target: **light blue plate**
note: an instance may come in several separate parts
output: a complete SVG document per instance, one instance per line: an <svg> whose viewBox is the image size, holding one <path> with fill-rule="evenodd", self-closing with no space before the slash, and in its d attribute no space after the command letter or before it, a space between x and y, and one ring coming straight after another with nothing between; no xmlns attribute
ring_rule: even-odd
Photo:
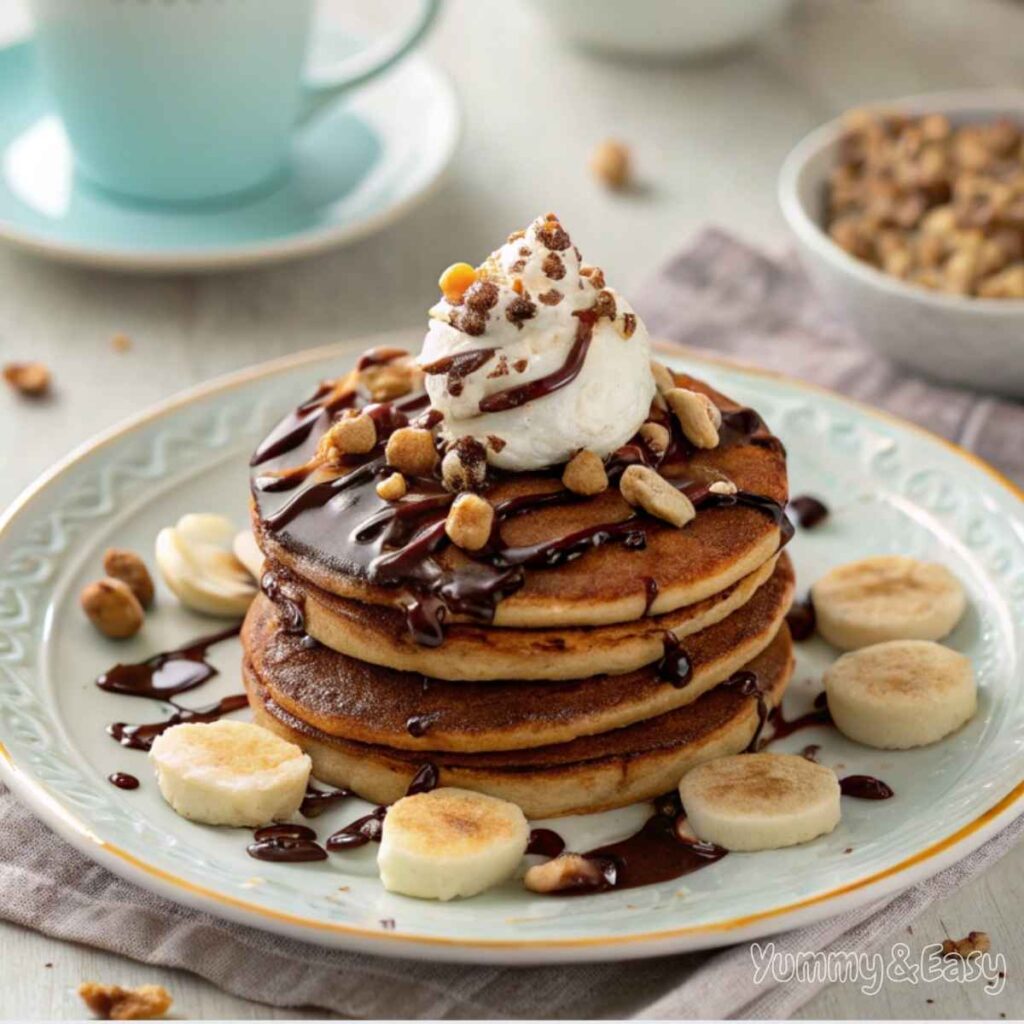
<svg viewBox="0 0 1024 1024"><path fill-rule="evenodd" d="M788 446L794 493L812 492L832 506L830 520L814 531L798 531L791 546L801 591L829 566L874 553L903 552L947 563L969 590L970 610L949 641L974 660L980 686L980 711L968 725L940 744L907 752L874 751L821 729L794 734L779 750L821 742L823 763L846 772L875 774L894 786L896 796L882 803L844 799L843 820L834 833L803 846L755 854L731 854L707 869L677 881L571 901L533 896L514 881L474 899L442 905L389 894L378 883L372 847L313 864L267 864L246 856L247 831L202 827L178 818L160 798L144 754L117 747L103 731L107 722L157 720L148 703L99 692L91 680L116 659L133 660L212 630L210 622L181 609L163 589L141 635L117 645L96 634L76 607L79 589L98 574L104 547L115 544L150 554L156 530L190 511L220 511L246 522L249 451L270 426L319 379L338 374L368 343L417 345L418 338L390 336L298 356L222 380L173 400L92 442L48 474L7 513L0 528L0 771L19 796L55 830L101 864L163 895L248 924L339 947L418 958L519 963L637 957L718 945L788 929L874 901L963 857L1024 808L1024 701L1021 690L1021 650L1024 639L1024 509L1018 493L982 464L916 428L791 381L677 354L670 358L763 413ZM642 805L614 812L560 820L555 826L574 848L588 848L634 830L649 812ZM806 709L833 652L818 641L797 645L798 666L785 706L789 716ZM239 650L227 644L215 652L222 676L196 704L239 688ZM355 801L315 821L322 837L362 812ZM116 769L141 777L141 789L123 793L105 780Z"/></svg>
<svg viewBox="0 0 1024 1024"><path fill-rule="evenodd" d="M0 48L0 236L47 257L123 271L163 272L212 271L280 260L347 243L383 228L430 192L450 160L459 136L460 112L448 81L422 57L413 56L381 80L362 89L297 132L288 175L259 194L227 203L175 208L134 202L107 193L75 175L67 138L40 85L31 42Z"/></svg>

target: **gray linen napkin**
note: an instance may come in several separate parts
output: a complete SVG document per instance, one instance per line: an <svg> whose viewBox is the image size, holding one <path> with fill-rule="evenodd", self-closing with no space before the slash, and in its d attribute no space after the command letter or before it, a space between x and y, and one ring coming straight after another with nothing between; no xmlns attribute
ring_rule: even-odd
<svg viewBox="0 0 1024 1024"><path fill-rule="evenodd" d="M58 938L106 949L149 964L188 970L237 995L276 1006L315 1006L352 1018L666 1018L787 1017L823 986L816 982L756 983L749 949L744 943L724 950L625 963L517 969L422 964L336 952L229 923L177 905L123 881L89 861L59 839L0 787L0 917ZM637 304L654 334L708 347L821 382L915 419L977 451L1019 478L1024 475L1024 408L920 382L861 349L825 315L803 278L790 262L776 262L719 233L708 233L667 267L642 294ZM867 951L902 930L916 914L991 866L1024 832L1024 816L962 862L890 899L774 938L778 952Z"/></svg>

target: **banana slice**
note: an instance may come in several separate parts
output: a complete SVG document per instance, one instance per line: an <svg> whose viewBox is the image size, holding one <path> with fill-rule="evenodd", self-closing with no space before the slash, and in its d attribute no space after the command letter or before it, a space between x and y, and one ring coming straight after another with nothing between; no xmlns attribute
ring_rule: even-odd
<svg viewBox="0 0 1024 1024"><path fill-rule="evenodd" d="M964 613L966 599L962 585L946 567L905 556L888 555L868 558L834 568L813 585L811 592L819 632L830 643L843 650L853 650L883 641L905 639L938 640L950 633Z"/></svg>
<svg viewBox="0 0 1024 1024"><path fill-rule="evenodd" d="M165 582L183 604L197 611L214 616L237 618L245 614L257 590L250 573L232 551L236 531L231 521L222 516L210 514L189 514L182 517L175 526L162 529L156 539L156 562Z"/></svg>
<svg viewBox="0 0 1024 1024"><path fill-rule="evenodd" d="M232 549L235 556L255 580L259 581L263 573L264 556L257 544L255 536L251 530L243 530L236 534L232 543Z"/></svg>
<svg viewBox="0 0 1024 1024"><path fill-rule="evenodd" d="M190 723L174 726L156 739L149 754L155 768L159 788L165 799L178 814L193 821L214 825L259 826L295 815L302 801L311 771L311 760L299 747L252 723L226 720L206 724Z"/></svg>
<svg viewBox="0 0 1024 1024"><path fill-rule="evenodd" d="M699 838L730 850L749 851L780 848L805 842L832 831L840 820L840 787L834 772L801 756L788 754L754 753L713 759L697 766L683 777L679 789L688 824Z"/></svg>
<svg viewBox="0 0 1024 1024"><path fill-rule="evenodd" d="M509 802L479 793L458 788L444 787L403 798L390 807L384 820L377 867L383 884L389 891L420 898L445 900L475 895L511 877L525 853L529 834L527 821L519 807Z"/></svg>
<svg viewBox="0 0 1024 1024"><path fill-rule="evenodd" d="M829 710L836 726L847 737L865 745L887 749L904 749L935 742L957 729L973 716L977 707L976 685L971 662L963 655L931 641L903 640L878 644L843 655L826 672L824 678Z"/></svg>

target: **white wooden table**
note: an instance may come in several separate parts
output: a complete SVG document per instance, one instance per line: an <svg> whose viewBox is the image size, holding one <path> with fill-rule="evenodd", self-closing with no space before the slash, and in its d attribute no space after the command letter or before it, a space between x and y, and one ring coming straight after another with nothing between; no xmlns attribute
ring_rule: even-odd
<svg viewBox="0 0 1024 1024"><path fill-rule="evenodd" d="M796 137L844 107L871 100L948 87L1020 84L1024 5L1014 0L806 0L794 19L744 54L704 65L650 68L606 61L565 50L518 0L501 3L451 0L427 49L457 82L466 110L466 137L446 185L429 203L381 234L352 248L279 268L205 278L139 279L56 267L0 248L0 360L41 359L55 371L55 400L32 406L0 391L0 506L79 441L161 398L219 373L302 348L380 330L408 328L411 345L417 343L440 269L457 260L477 261L509 232L550 208L557 211L585 252L625 294L706 223L724 226L776 251L787 243L773 193L778 164ZM1024 951L1024 849L1018 849L982 878L913 923L912 947L983 928L1008 960L1008 987L1000 998L986 997L979 987L886 985L875 997L834 985L805 1006L804 1017L862 1018L1019 1016L1024 1010L1021 970ZM0 924L0 1018L69 1018L82 1012L72 991L82 979L164 983L173 991L180 1016L216 1019L302 1016L298 1011L278 1012L228 996L190 976L151 968ZM645 188L635 195L609 196L590 179L585 166L591 145L610 134L631 143ZM14 31L22 12L5 2L0 30ZM119 354L110 343L117 332L133 339L132 351Z"/></svg>

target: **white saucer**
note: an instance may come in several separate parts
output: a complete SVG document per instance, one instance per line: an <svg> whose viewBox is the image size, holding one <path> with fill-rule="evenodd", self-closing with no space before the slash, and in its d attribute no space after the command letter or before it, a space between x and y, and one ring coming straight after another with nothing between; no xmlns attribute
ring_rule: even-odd
<svg viewBox="0 0 1024 1024"><path fill-rule="evenodd" d="M44 256L74 263L132 272L212 271L277 261L352 242L387 225L427 195L449 163L459 136L460 111L449 81L423 57L410 57L382 80L364 88L296 133L289 175L260 195L214 205L177 208L131 202L108 194L75 175L72 156L63 128L40 84L30 41L0 48L0 237Z"/></svg>

